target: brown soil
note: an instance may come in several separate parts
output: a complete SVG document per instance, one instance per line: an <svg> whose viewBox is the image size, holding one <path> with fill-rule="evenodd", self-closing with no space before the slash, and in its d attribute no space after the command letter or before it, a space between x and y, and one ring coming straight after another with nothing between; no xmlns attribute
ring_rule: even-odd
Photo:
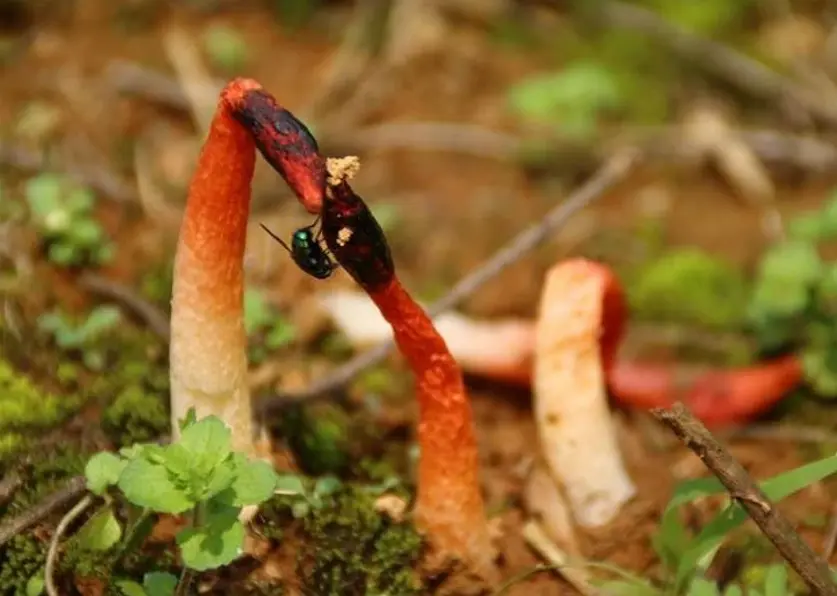
<svg viewBox="0 0 837 596"><path fill-rule="evenodd" d="M480 262L499 244L547 210L562 194L537 185L517 166L468 156L396 151L366 155L357 188L366 198L400 204L409 229L393 244L404 278L414 287L452 280ZM29 100L50 98L62 107L62 135L84 137L101 151L112 152L116 139L138 134L156 118L184 128L186 117L136 100L120 98L108 92L103 70L112 58L123 58L168 71L156 28L126 35L111 25L107 0L78 0L71 22L38 25L28 49L0 73L0 120L9 123ZM711 176L693 172L686 174L647 169L582 215L546 246L496 279L466 305L469 311L483 316L534 312L541 275L550 263L578 245L573 238L592 221L596 230L629 229L639 220L643 197L652 190L670 202L666 223L672 243L705 247L748 265L765 244L754 212ZM533 567L541 561L526 545L519 532L525 515L520 504L526 464L537 456L536 434L527 395L484 386L475 390L474 401L490 509L501 508L503 571L507 578ZM703 467L680 448L660 450L631 417L624 417L626 454L640 493L613 524L583 537L584 555L643 574L654 574L658 561L649 543L678 471L681 478L705 474ZM302 111L319 82L320 70L335 47L325 35L285 33L257 11L241 9L222 18L243 33L252 49L252 61L245 73L258 79L290 109ZM536 68L538 61L499 51L490 62L480 62L479 87L466 101L439 101L432 95L439 73L430 71L399 91L378 119L479 121L487 126L504 126L502 90L512 81ZM100 213L109 232L118 238L118 258L104 273L117 281L135 282L158 254L173 254L173 236L135 206L107 204ZM756 477L765 477L791 468L805 461L795 445L776 441L735 443L735 452ZM73 278L44 268L38 292L53 294L66 308L79 309L89 303L90 296L78 289ZM814 512L828 514L831 505L827 489L814 485L781 506L797 521ZM818 203L828 187L825 182L811 182L802 187L788 185L779 191L780 210L790 212ZM269 286L281 289L281 302L288 305L303 300L313 287L291 267L283 268ZM542 573L508 591L508 595L554 595L574 593L553 573ZM195 32L213 18L183 13L174 17ZM288 574L288 559L269 554L271 573ZM805 533L815 548L822 548L823 530ZM72 97L58 91L72 81L82 81ZM171 196L170 203L177 204L183 197Z"/></svg>

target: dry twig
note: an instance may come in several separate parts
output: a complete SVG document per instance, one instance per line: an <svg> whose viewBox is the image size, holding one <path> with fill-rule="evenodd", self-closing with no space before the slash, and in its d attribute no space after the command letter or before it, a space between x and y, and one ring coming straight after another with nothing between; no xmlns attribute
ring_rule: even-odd
<svg viewBox="0 0 837 596"><path fill-rule="evenodd" d="M82 475L71 479L65 487L49 495L39 503L6 523L0 529L0 547L4 546L11 538L37 523L55 511L83 494L86 489L86 480Z"/></svg>
<svg viewBox="0 0 837 596"><path fill-rule="evenodd" d="M677 403L670 409L656 409L651 412L675 433L684 445L694 452L722 483L731 495L743 508L791 566L817 595L828 596L837 596L837 586L832 578L828 565L799 536L790 522L771 502L742 466L713 436L700 421L696 419L682 403Z"/></svg>
<svg viewBox="0 0 837 596"><path fill-rule="evenodd" d="M169 317L154 305L140 296L129 287L92 273L85 273L80 277L79 282L86 289L102 297L117 301L139 317L159 338L168 343L170 335Z"/></svg>
<svg viewBox="0 0 837 596"><path fill-rule="evenodd" d="M626 177L639 158L635 151L627 151L618 155L602 167L596 175L564 201L545 215L543 219L524 230L500 249L485 263L459 281L445 296L430 306L429 313L433 318L456 306L527 253L543 242L572 216L597 199ZM265 414L291 404L327 395L347 384L358 374L385 359L394 345L391 340L356 356L334 371L326 378L301 392L271 396L261 399L255 407Z"/></svg>
<svg viewBox="0 0 837 596"><path fill-rule="evenodd" d="M60 596L54 581L54 571L57 558L60 541L69 526L93 503L93 499L92 495L86 495L61 519L51 539L47 555L45 567L45 587L46 591L49 596Z"/></svg>

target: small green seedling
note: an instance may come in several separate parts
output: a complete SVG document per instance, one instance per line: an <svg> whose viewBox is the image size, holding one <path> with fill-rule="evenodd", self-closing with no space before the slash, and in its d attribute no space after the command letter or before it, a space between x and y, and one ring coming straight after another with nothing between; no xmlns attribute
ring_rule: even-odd
<svg viewBox="0 0 837 596"><path fill-rule="evenodd" d="M271 498L282 484L271 466L264 461L253 461L231 450L231 431L219 418L212 416L197 420L192 410L182 425L182 434L178 441L166 446L154 444L135 444L116 453L104 452L94 455L88 462L85 469L88 491L104 499L105 505L85 523L74 539L80 547L87 550L116 552L115 559L140 545L153 526L147 522L156 514L186 515L191 522L175 536L184 567L199 572L228 565L242 554L246 528L238 518L244 506L261 504ZM127 596L166 596L186 589L169 573L148 573L141 584L127 579L115 579L114 584ZM133 523L125 532L114 513L113 502L118 494L138 509Z"/></svg>
<svg viewBox="0 0 837 596"><path fill-rule="evenodd" d="M244 320L245 328L249 341L248 351L250 363L262 363L270 353L290 345L296 337L296 331L293 325L288 321L268 302L260 291L252 288L246 288L244 296Z"/></svg>
<svg viewBox="0 0 837 596"><path fill-rule="evenodd" d="M38 326L41 331L51 334L58 347L65 352L76 353L80 355L85 365L91 370L102 370L105 364L105 354L101 346L100 339L110 332L114 331L122 320L119 309L113 306L104 305L94 308L82 321L75 321L60 311L54 311L41 315L38 320Z"/></svg>
<svg viewBox="0 0 837 596"><path fill-rule="evenodd" d="M113 255L113 248L103 229L94 216L95 195L88 189L77 186L65 177L55 174L43 173L29 180L25 187L25 196L32 218L46 244L48 258L57 265L70 266L99 265L110 260Z"/></svg>

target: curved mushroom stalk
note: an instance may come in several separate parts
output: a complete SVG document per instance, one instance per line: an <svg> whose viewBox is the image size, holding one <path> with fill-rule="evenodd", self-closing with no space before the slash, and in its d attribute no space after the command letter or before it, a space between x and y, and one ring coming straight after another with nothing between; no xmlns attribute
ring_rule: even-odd
<svg viewBox="0 0 837 596"><path fill-rule="evenodd" d="M537 326L534 381L535 412L544 457L553 475L565 492L576 522L583 527L597 527L611 521L622 505L635 494L635 487L626 470L617 444L606 392L605 377L621 334L622 297L609 270L599 264L581 259L559 263L548 272L541 299Z"/></svg>
<svg viewBox="0 0 837 596"><path fill-rule="evenodd" d="M178 421L193 407L198 416L216 415L232 428L232 448L251 455L255 454L251 403L247 377L246 337L243 322L243 262L256 146L271 156L270 162L284 177L306 208L319 210L324 190L325 164L300 123L253 80L236 78L223 89L190 186L175 257L171 317L170 370L173 438L180 436Z"/></svg>
<svg viewBox="0 0 837 596"><path fill-rule="evenodd" d="M391 327L400 352L406 358L415 377L417 399L419 404L418 438L420 450L416 512L416 522L426 533L431 544L441 553L459 558L485 579L492 580L498 576L479 481L479 464L472 412L460 368L428 315L403 287L397 277L387 242L382 230L362 199L353 192L344 178L357 168L349 162L330 162L329 169L331 176L322 214L322 230L329 248L343 267L367 293Z"/></svg>

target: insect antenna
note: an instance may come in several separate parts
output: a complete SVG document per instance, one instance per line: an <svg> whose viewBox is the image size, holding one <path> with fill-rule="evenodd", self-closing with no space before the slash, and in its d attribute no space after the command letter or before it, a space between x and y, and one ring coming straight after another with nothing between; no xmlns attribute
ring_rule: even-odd
<svg viewBox="0 0 837 596"><path fill-rule="evenodd" d="M264 231L268 233L269 236L279 243L288 253L292 253L290 249L284 241L269 229L261 222L260 225Z"/></svg>

